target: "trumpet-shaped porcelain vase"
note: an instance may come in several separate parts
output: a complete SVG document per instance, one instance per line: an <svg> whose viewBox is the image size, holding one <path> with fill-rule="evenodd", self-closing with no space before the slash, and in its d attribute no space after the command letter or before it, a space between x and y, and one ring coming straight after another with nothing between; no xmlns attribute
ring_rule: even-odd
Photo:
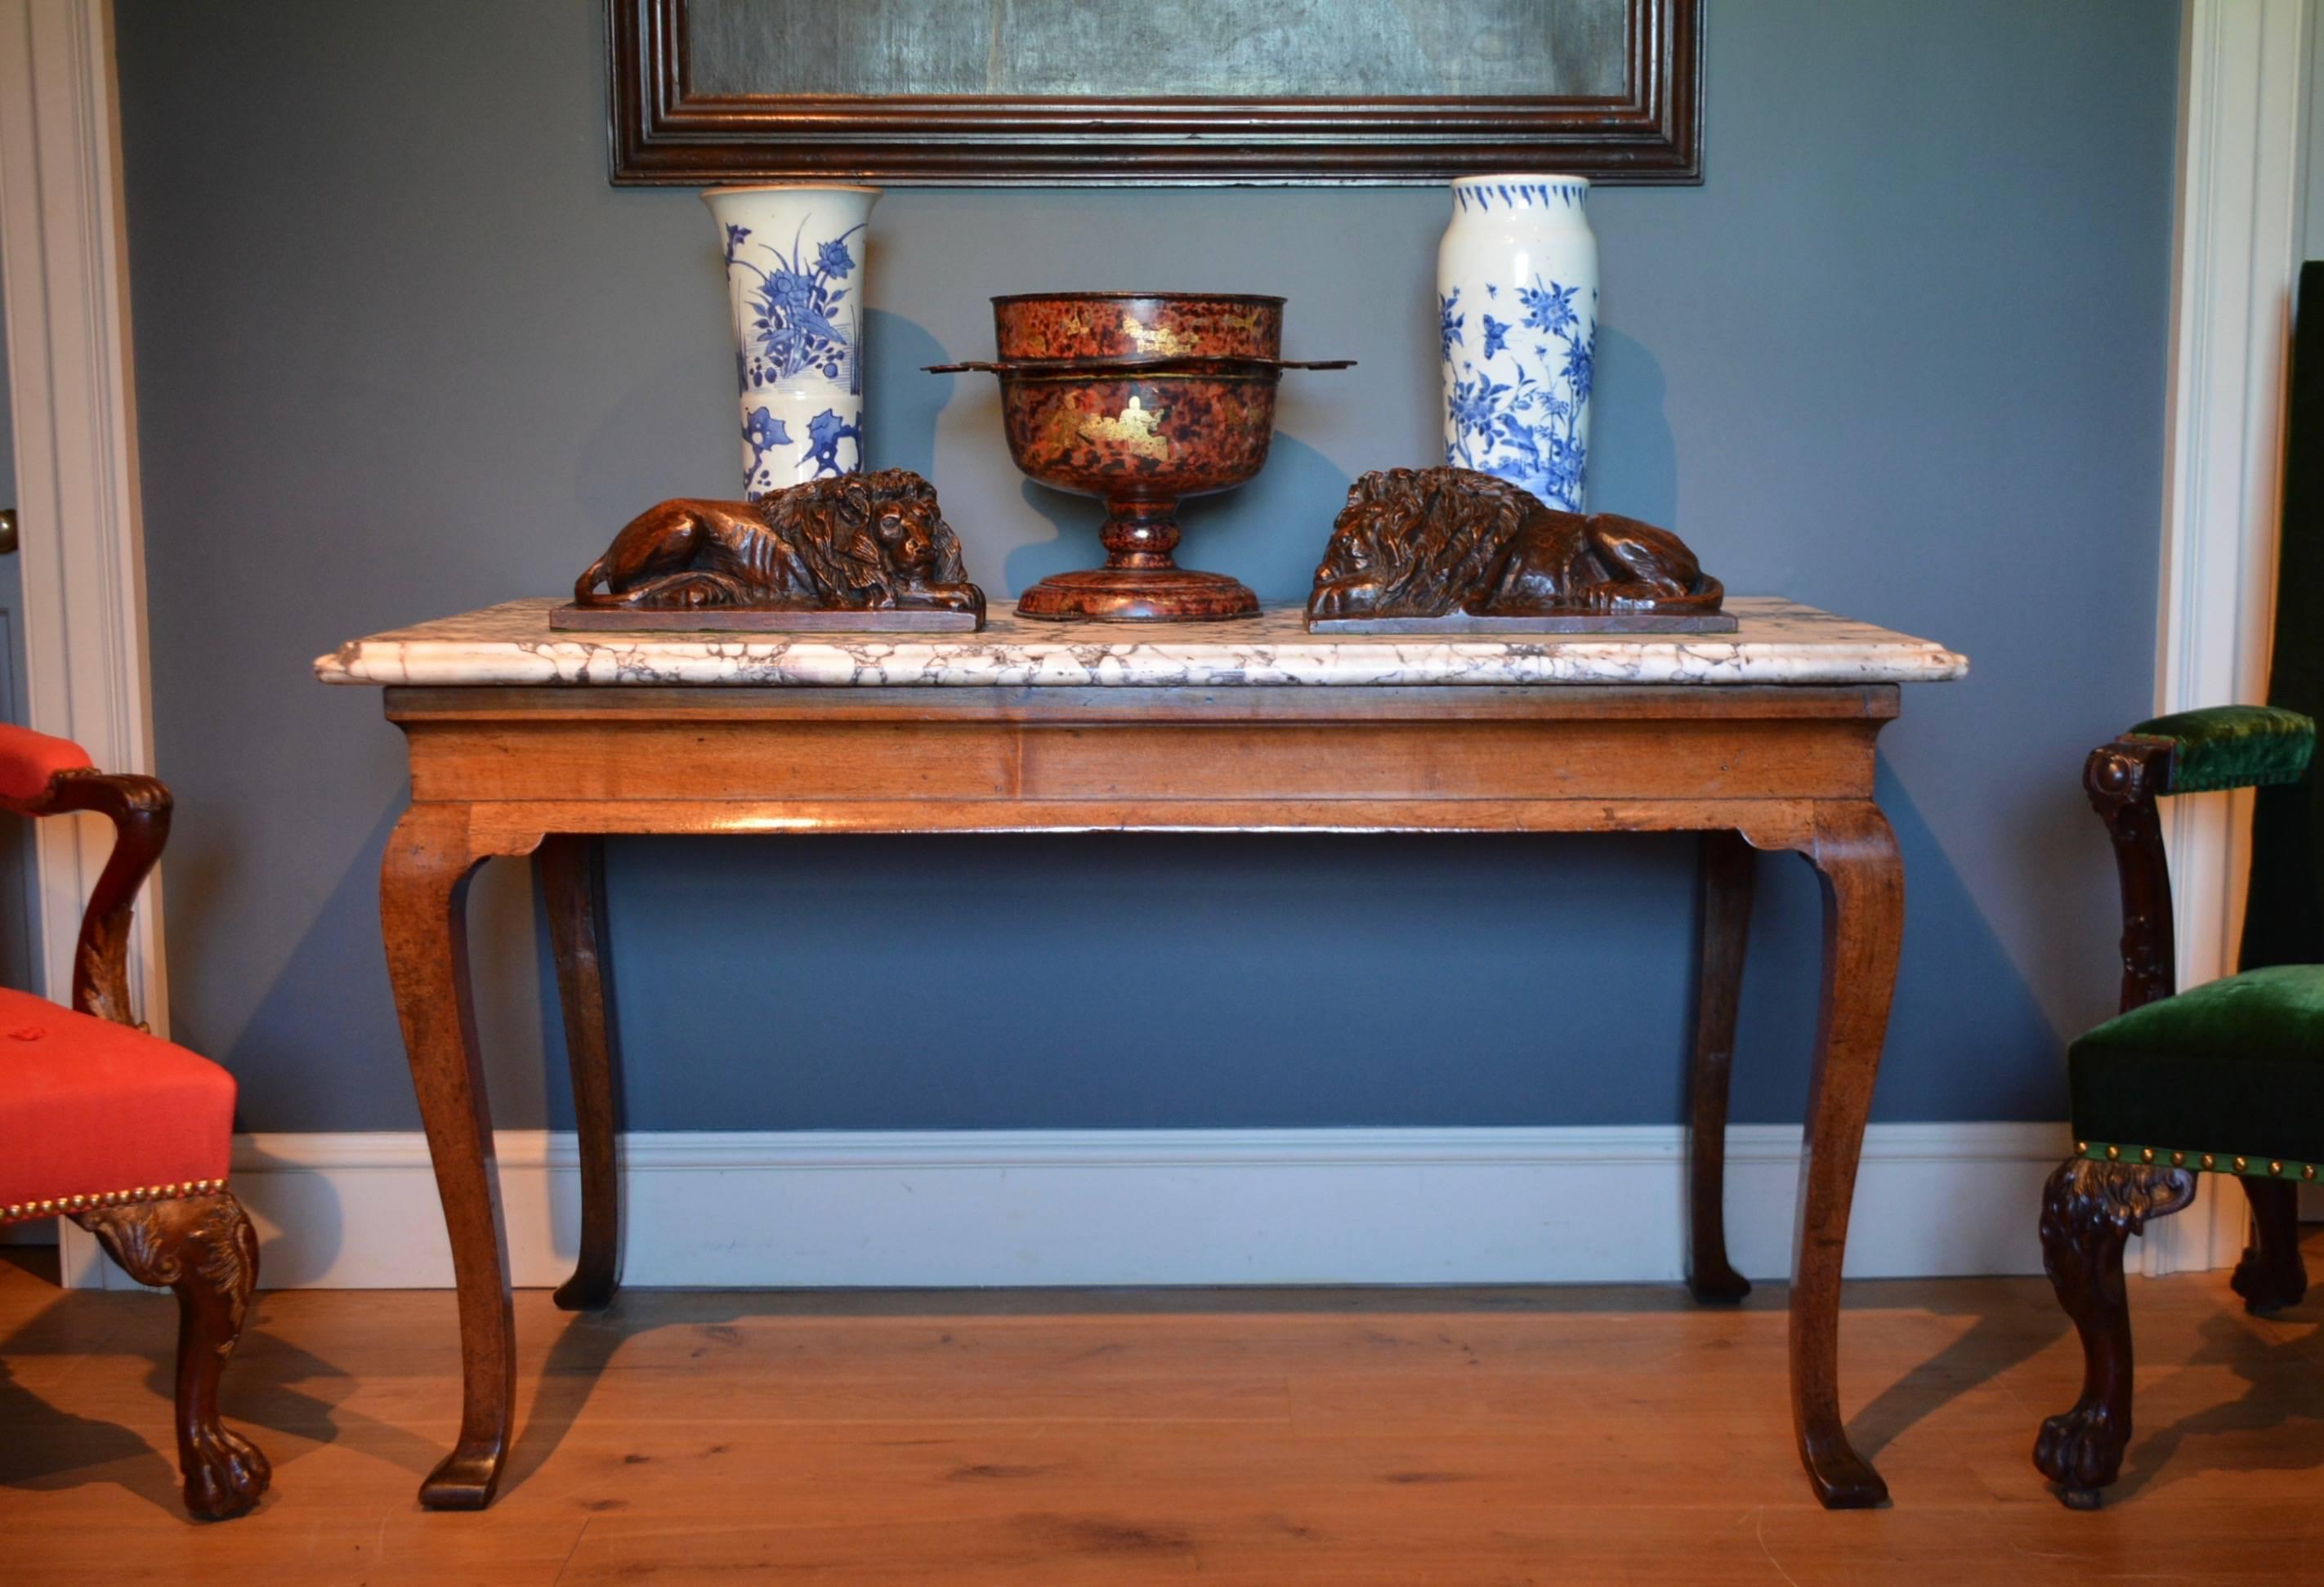
<svg viewBox="0 0 2324 1587"><path fill-rule="evenodd" d="M869 216L881 190L865 187L786 185L712 189L702 195L720 227L735 334L745 499L816 478L860 472L863 466L863 377L861 354L865 307L863 287Z"/></svg>

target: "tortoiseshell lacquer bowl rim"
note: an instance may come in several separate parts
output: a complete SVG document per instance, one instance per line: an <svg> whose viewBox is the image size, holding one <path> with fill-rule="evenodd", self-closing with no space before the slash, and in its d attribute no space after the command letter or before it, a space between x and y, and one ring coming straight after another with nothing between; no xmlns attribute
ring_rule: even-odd
<svg viewBox="0 0 2324 1587"><path fill-rule="evenodd" d="M1100 291L1017 293L993 296L990 300L995 305L1038 301L1073 302L1076 301L1142 300L1180 302L1218 302L1283 305L1288 300L1278 295L1218 292L1123 291Z"/></svg>
<svg viewBox="0 0 2324 1587"><path fill-rule="evenodd" d="M1111 355L1049 358L1033 357L964 361L922 366L923 372L952 374L968 372L992 373L1003 378L1067 378L1124 379L1169 376L1228 380L1276 377L1285 370L1335 370L1356 366L1355 359L1290 360L1267 355L1223 354L1220 355L1180 355L1149 357Z"/></svg>

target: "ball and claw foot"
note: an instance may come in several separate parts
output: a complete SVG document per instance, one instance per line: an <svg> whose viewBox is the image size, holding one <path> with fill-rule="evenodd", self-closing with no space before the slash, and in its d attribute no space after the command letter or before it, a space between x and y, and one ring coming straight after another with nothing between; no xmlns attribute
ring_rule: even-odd
<svg viewBox="0 0 2324 1587"><path fill-rule="evenodd" d="M224 1426L214 1426L203 1431L184 1456L184 1497L189 1512L199 1520L215 1521L235 1518L252 1510L271 1484L271 1462L252 1443Z"/></svg>
<svg viewBox="0 0 2324 1587"><path fill-rule="evenodd" d="M2128 1441L2128 1433L2107 1405L2086 1399L2069 1411L2044 1419L2033 1458L2039 1471L2057 1486L2059 1499L2070 1509L2094 1510L2100 1508L2102 1490L2116 1481Z"/></svg>

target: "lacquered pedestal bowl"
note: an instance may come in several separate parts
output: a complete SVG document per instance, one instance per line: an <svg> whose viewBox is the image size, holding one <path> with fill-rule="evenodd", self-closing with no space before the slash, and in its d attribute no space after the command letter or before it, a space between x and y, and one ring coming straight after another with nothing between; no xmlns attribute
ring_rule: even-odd
<svg viewBox="0 0 2324 1587"><path fill-rule="evenodd" d="M1016 610L1030 618L1146 622L1201 621L1255 614L1259 603L1250 589L1229 576L1177 567L1172 554L1181 537L1175 506L1183 498L1223 491L1250 480L1265 463L1272 438L1276 386L1283 370L1342 368L1351 362L1294 363L1279 358L1284 299L1270 296L1120 292L1010 295L993 299L998 361L933 366L937 372L989 371L1000 376L1005 431L1013 460L1040 484L1103 500L1108 510L1101 538L1108 554L1104 567L1052 575L1024 593Z"/></svg>

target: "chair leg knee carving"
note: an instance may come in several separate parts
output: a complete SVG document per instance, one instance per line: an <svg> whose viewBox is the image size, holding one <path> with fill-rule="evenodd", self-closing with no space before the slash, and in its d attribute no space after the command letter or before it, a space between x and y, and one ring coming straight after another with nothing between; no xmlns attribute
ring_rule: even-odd
<svg viewBox="0 0 2324 1587"><path fill-rule="evenodd" d="M2195 1176L2184 1169L2072 1159L2061 1166L2047 1181L2040 1225L2045 1266L2061 1306L2076 1324L2086 1355L2082 1394L2072 1409L2044 1420L2033 1457L2038 1469L2060 1487L2061 1500L2072 1509L2097 1509L2100 1490L2116 1481L2132 1431L2133 1350L2123 1267L2125 1242L2153 1220L2181 1211L2195 1199Z"/></svg>
<svg viewBox="0 0 2324 1587"><path fill-rule="evenodd" d="M92 1210L74 1214L124 1270L141 1283L171 1287L180 1302L180 1324L175 1389L176 1426L187 1508L197 1518L217 1520L240 1516L254 1507L271 1481L271 1463L253 1444L220 1425L217 1396L222 1370L239 1340L257 1276L257 1244L248 1216L230 1192L214 1194Z"/></svg>

